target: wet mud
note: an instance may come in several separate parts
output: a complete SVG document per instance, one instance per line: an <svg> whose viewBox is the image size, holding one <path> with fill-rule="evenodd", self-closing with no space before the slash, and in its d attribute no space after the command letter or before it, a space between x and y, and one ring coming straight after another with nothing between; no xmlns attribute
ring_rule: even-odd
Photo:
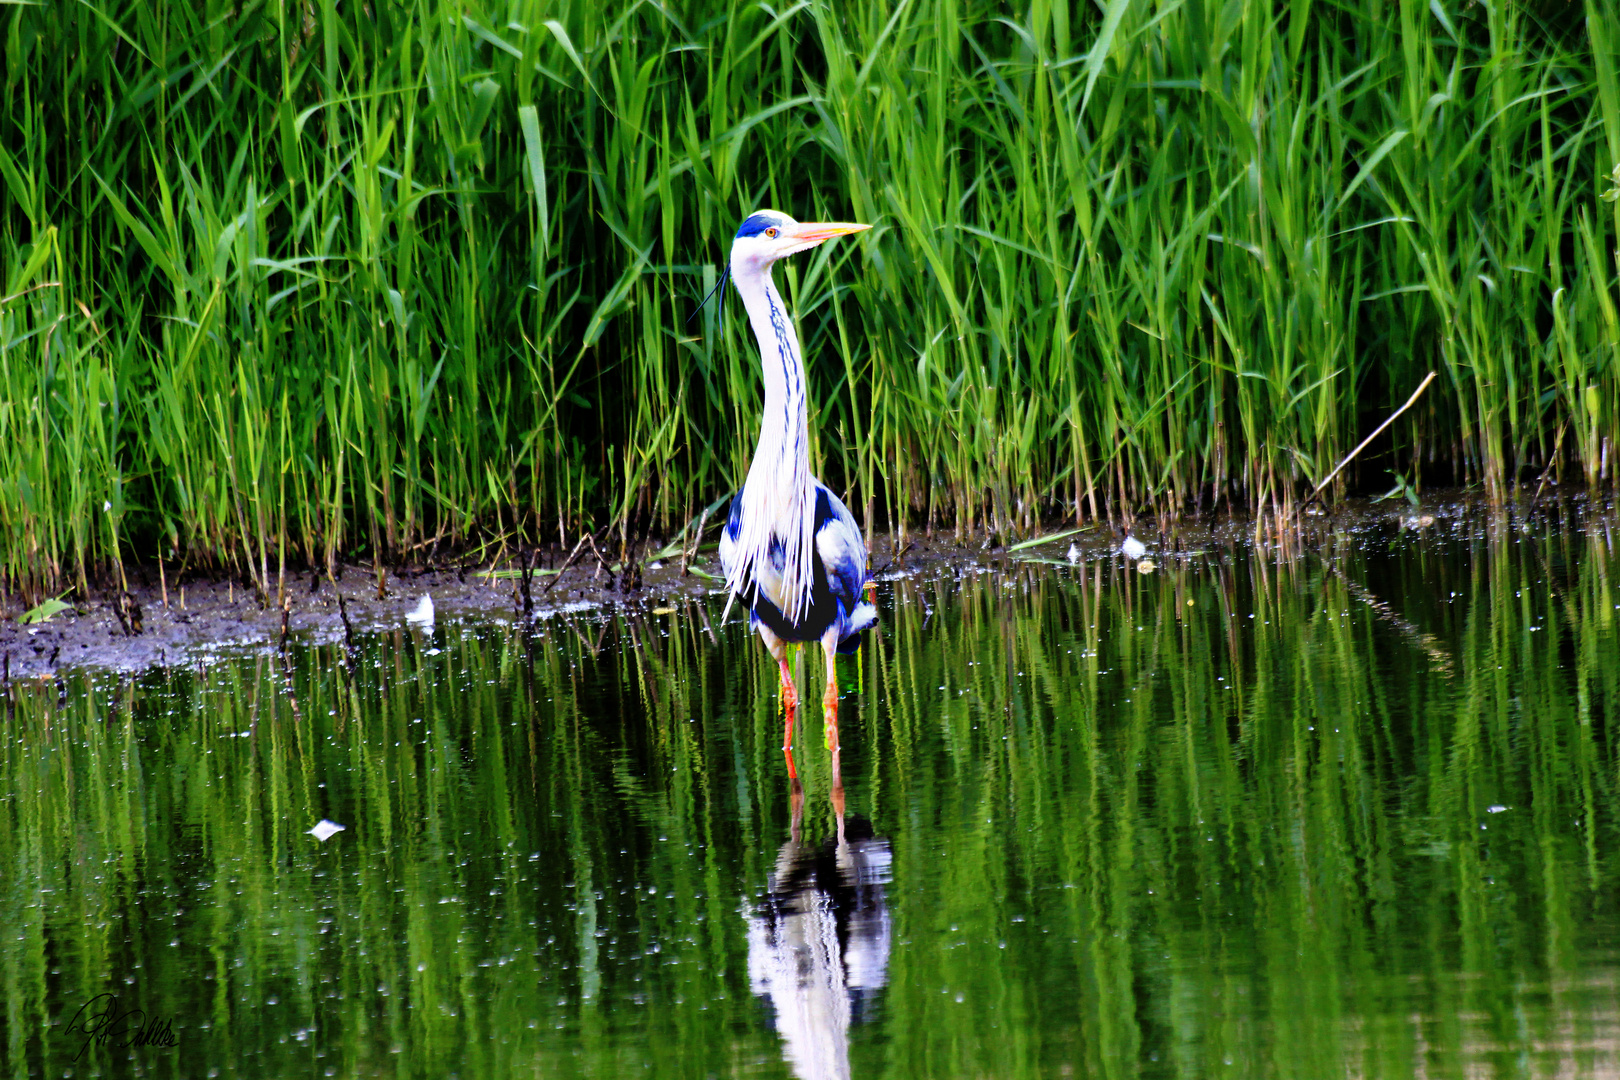
<svg viewBox="0 0 1620 1080"><path fill-rule="evenodd" d="M392 567L379 580L372 566L344 565L333 580L321 569L290 570L262 599L245 581L226 578L176 580L152 566L131 568L128 588L92 588L90 597L69 596L73 607L40 624L22 624L16 596L0 614L0 679L37 679L80 668L132 671L205 659L211 655L278 648L283 643L338 643L355 634L405 627L425 596L431 598L436 620L506 621L617 607L651 612L724 593L712 548L682 566L680 558L646 561L628 576L590 556L569 563L567 551L541 549L532 561L526 596L520 563ZM1379 530L1412 536L1452 534L1492 527L1614 527L1612 504L1589 508L1579 497L1549 502L1529 514L1492 514L1475 500L1456 499L1424 509L1362 502L1311 517L1285 536L1260 535L1258 543L1285 555L1315 550L1347 536ZM872 543L872 575L879 581L949 571L1010 569L1020 562L1090 563L1120 558L1120 534L1107 525L1093 524L1077 532L1061 526L1043 531L1051 540L1031 545L980 535L959 543L950 533L880 536ZM1174 522L1162 530L1139 521L1134 533L1146 543L1147 555L1134 568L1151 572L1156 563L1209 555L1257 543L1254 521L1224 516L1217 520Z"/></svg>

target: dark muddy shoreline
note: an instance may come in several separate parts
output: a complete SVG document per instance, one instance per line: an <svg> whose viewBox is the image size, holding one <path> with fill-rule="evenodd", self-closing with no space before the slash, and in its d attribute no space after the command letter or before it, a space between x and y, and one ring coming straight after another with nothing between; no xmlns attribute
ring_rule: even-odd
<svg viewBox="0 0 1620 1080"><path fill-rule="evenodd" d="M128 672L181 662L216 651L273 648L284 640L302 643L338 643L353 635L405 627L424 596L431 596L436 622L469 618L493 622L620 606L651 610L721 592L714 551L702 552L683 576L679 558L645 563L631 583L590 556L567 565L569 550L541 549L529 580L526 606L519 564L396 567L385 572L381 591L371 565L344 564L330 581L323 569L288 570L282 584L286 618L272 577L272 595L263 604L249 584L229 577L189 577L181 581L161 579L156 566L130 569L129 589L92 587L90 598L69 596L74 608L39 624L22 625L17 600L0 614L0 676L22 681L85 668ZM873 567L884 573L942 563L991 560L999 549L953 543L947 538L909 538L896 564L894 543L886 536L873 544ZM1102 533L1094 528L1076 540Z"/></svg>
<svg viewBox="0 0 1620 1080"><path fill-rule="evenodd" d="M334 583L320 570L289 571L284 581L285 619L274 595L265 606L239 581L222 578L161 581L154 566L132 572L129 591L92 588L91 598L69 597L75 608L38 625L20 625L15 597L0 619L0 675L13 680L39 679L77 668L131 672L186 661L218 651L274 648L284 639L306 644L342 642L346 635L402 628L423 597L431 595L437 619L496 621L616 606L652 610L721 593L719 580L696 573L682 575L679 558L648 563L630 587L590 556L555 574L536 574L530 581L530 609L526 613L519 579L489 575L490 566L397 567L386 572L381 597L370 565L343 565ZM1493 514L1477 499L1435 500L1420 510L1402 504L1356 501L1331 513L1310 517L1278 550L1309 551L1340 537L1381 529L1441 535L1498 525L1530 522L1541 528L1565 528L1598 522L1614 527L1612 500L1596 508L1577 495L1546 499L1531 513ZM1059 538L1031 547L1002 545L982 536L959 544L948 533L877 537L872 544L873 575L879 579L973 566L991 570L1030 560L1090 563L1119 558L1119 537L1106 526L1093 524L1073 536L1063 527L1046 531ZM1168 534L1139 524L1137 534L1148 546L1147 562L1255 544L1253 519L1220 517L1217 521L1179 521ZM569 552L542 549L536 567L564 566ZM712 549L692 561L694 569L710 576L719 574ZM519 567L510 560L495 570L509 573Z"/></svg>

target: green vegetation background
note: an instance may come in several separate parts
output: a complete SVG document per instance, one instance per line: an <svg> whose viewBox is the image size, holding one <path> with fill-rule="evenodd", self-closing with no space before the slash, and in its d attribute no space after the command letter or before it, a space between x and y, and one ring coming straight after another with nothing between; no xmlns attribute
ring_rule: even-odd
<svg viewBox="0 0 1620 1080"><path fill-rule="evenodd" d="M0 172L0 586L30 597L137 557L251 567L262 582L280 559L399 558L453 544L679 528L740 480L758 425L757 357L737 306L686 320L715 277L738 219L760 205L876 226L800 259L783 274L811 358L818 469L873 524L931 521L1018 531L1049 515L1219 502L1285 510L1432 369L1441 375L1379 465L1479 484L1496 500L1551 464L1558 478L1608 484L1620 401L1612 170L1620 161L1616 4L1370 1L1001 3L368 3L322 0L173 4L91 0L12 6L0 14L5 50Z"/></svg>

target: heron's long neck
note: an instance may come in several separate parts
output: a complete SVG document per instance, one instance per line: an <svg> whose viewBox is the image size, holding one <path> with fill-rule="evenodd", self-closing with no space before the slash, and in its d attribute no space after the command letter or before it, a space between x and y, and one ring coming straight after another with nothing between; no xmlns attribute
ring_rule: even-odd
<svg viewBox="0 0 1620 1080"><path fill-rule="evenodd" d="M767 270L737 284L761 350L764 387L764 411L755 464L763 459L780 469L791 469L797 474L802 462L803 476L795 478L807 483L809 455L805 371L796 334L786 305Z"/></svg>
<svg viewBox="0 0 1620 1080"><path fill-rule="evenodd" d="M743 489L739 557L727 581L735 597L752 578L790 620L796 622L810 602L815 493L810 471L805 371L795 331L784 300L773 285L768 269L739 272L735 266L732 271L760 347L764 386L764 408L758 445Z"/></svg>

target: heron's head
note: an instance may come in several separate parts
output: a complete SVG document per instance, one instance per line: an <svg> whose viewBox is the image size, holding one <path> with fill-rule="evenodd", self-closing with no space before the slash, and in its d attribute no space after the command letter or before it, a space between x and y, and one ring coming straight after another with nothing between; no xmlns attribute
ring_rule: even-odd
<svg viewBox="0 0 1620 1080"><path fill-rule="evenodd" d="M786 214L772 210L761 210L745 218L734 239L730 261L732 274L760 273L768 270L771 264L783 257L807 250L834 237L869 229L870 225L846 223L801 223Z"/></svg>

